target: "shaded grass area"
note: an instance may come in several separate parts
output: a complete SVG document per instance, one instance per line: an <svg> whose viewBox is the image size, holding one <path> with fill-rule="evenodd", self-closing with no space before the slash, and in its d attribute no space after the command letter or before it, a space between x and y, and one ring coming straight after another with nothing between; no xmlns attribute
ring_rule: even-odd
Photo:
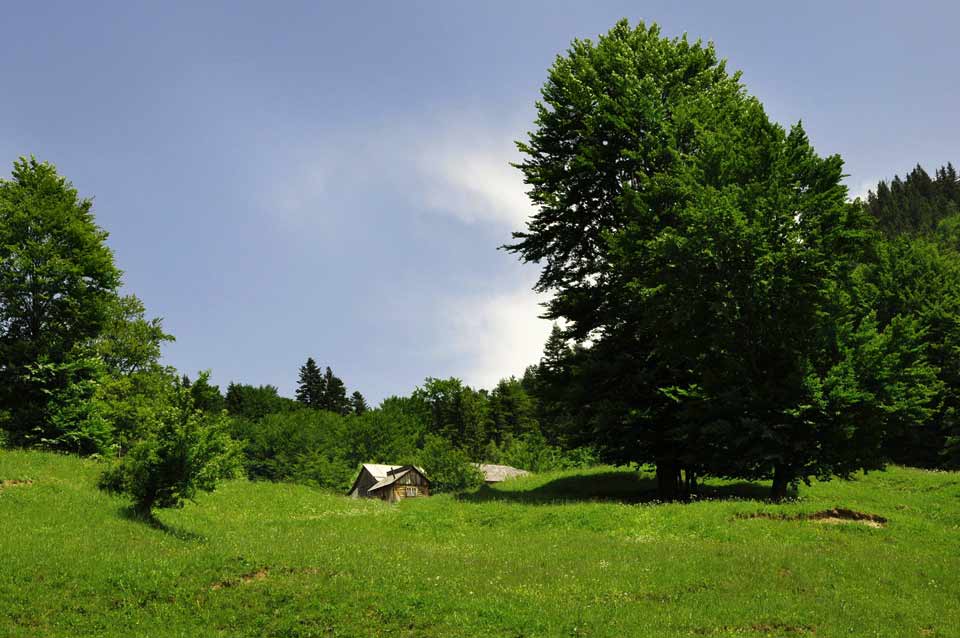
<svg viewBox="0 0 960 638"><path fill-rule="evenodd" d="M656 479L650 474L610 468L598 468L574 473L551 473L510 482L506 484L483 485L478 490L456 496L460 500L471 502L511 501L529 504L560 504L580 501L587 502L654 503L658 500ZM744 482L716 481L702 486L691 500L720 499L743 499L766 500L769 494L769 486ZM798 493L794 490L789 495L795 498Z"/></svg>
<svg viewBox="0 0 960 638"><path fill-rule="evenodd" d="M641 502L651 478L610 468L527 477L458 498L443 496L406 501L397 507L371 500L357 501L296 485L235 482L181 510L159 512L157 525L132 518L122 501L95 491L96 462L31 452L0 452L0 480L30 481L0 491L0 636L410 636L923 636L960 637L960 475L895 468L847 482L829 482L802 489L798 499L780 506L751 498L752 490L736 484L710 484L717 498L682 504ZM882 529L855 524L827 525L806 517L836 507L885 518Z"/></svg>

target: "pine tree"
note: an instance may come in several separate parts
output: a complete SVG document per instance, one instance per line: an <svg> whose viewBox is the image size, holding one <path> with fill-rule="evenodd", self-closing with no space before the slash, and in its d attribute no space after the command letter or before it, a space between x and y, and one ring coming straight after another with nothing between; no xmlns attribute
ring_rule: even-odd
<svg viewBox="0 0 960 638"><path fill-rule="evenodd" d="M321 374L320 370L316 363L312 358L308 358L306 362L300 369L298 385L296 392L296 400L305 406L317 409L323 409L326 392L326 380Z"/></svg>
<svg viewBox="0 0 960 638"><path fill-rule="evenodd" d="M358 416L364 414L369 408L362 394L358 391L354 391L351 396L350 403L352 413Z"/></svg>
<svg viewBox="0 0 960 638"><path fill-rule="evenodd" d="M345 415L349 413L351 408L350 403L347 398L346 388L342 380L338 377L334 375L329 365L323 377L323 393L319 408L332 412Z"/></svg>

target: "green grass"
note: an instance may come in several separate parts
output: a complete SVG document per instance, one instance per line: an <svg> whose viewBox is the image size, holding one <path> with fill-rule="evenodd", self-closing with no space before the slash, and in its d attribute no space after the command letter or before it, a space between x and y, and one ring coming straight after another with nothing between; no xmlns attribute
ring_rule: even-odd
<svg viewBox="0 0 960 638"><path fill-rule="evenodd" d="M633 473L608 469L529 477L459 498L440 496L390 505L375 501L357 501L296 485L233 482L181 510L159 512L163 527L152 527L128 516L125 501L99 493L93 485L101 466L93 461L33 452L0 452L0 531L0 637L61 636L297 636L503 636L738 636L903 636L955 638L960 635L960 475L895 468L850 482L833 481L802 489L798 501L776 506L759 500L725 498L684 504L635 503L649 482ZM763 512L778 515L809 513L841 506L887 517L886 527L744 517ZM713 495L753 494L748 486L716 485Z"/></svg>

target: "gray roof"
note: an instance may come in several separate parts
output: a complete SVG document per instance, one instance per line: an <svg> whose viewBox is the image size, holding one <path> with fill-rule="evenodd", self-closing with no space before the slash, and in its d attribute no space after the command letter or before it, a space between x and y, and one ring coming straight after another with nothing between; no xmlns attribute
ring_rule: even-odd
<svg viewBox="0 0 960 638"><path fill-rule="evenodd" d="M530 474L528 471L505 465L489 464L483 464L475 463L474 465L483 473L485 482L500 482L509 479Z"/></svg>

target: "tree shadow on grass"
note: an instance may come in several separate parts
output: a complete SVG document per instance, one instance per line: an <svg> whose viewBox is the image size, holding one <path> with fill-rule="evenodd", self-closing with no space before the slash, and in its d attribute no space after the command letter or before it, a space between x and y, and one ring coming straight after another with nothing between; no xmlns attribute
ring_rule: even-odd
<svg viewBox="0 0 960 638"><path fill-rule="evenodd" d="M178 527L169 525L161 521L153 514L146 515L132 506L127 506L119 508L119 516L124 519L145 525L149 527L170 535L180 540L197 542L206 540L204 536Z"/></svg>
<svg viewBox="0 0 960 638"><path fill-rule="evenodd" d="M493 486L486 484L474 491L458 494L456 499L467 502L487 502L494 501L533 504L552 504L571 502L659 503L656 481L653 477L626 471L611 471L600 473L560 477L529 490L512 489L509 483ZM707 500L746 500L769 501L770 489L767 485L745 482L717 485L700 485L697 493L679 502L693 502ZM792 498L796 496L795 490L787 495Z"/></svg>

